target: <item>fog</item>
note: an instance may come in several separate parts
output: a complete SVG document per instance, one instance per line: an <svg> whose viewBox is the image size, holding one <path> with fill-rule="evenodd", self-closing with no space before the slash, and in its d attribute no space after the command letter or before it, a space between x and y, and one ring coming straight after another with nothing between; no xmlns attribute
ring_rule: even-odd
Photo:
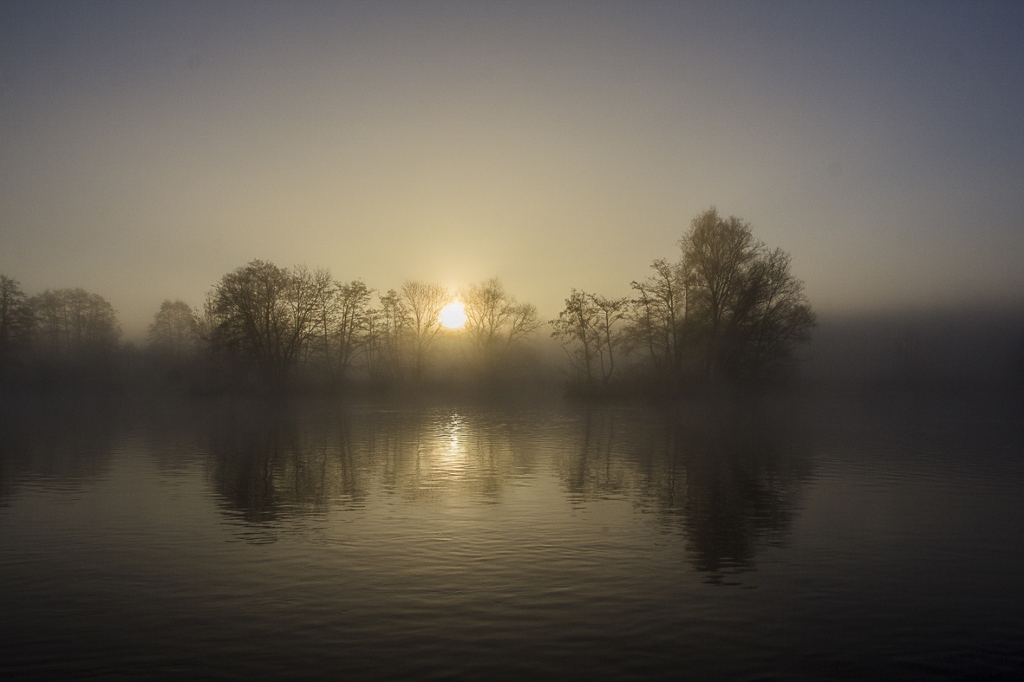
<svg viewBox="0 0 1024 682"><path fill-rule="evenodd" d="M1020 543L1024 474L1024 2L930 2L447 0L2 0L0 4L0 585L0 679L154 678L529 679L796 679L1009 678L1024 667L1024 543Z"/></svg>
<svg viewBox="0 0 1024 682"><path fill-rule="evenodd" d="M822 317L807 354L807 361L803 369L804 376L815 383L868 388L913 388L946 389L985 386L1024 385L1024 315L1018 310L965 308L935 311L910 310L883 314Z"/></svg>
<svg viewBox="0 0 1024 682"><path fill-rule="evenodd" d="M255 259L329 269L341 282L358 278L382 292L408 279L441 283L453 290L497 276L544 320L556 317L572 287L620 298L656 257L674 260L691 218L711 206L751 222L760 240L787 250L821 324L893 310L1019 309L1024 288L1022 215L1024 52L1019 40L1024 14L1016 4L845 5L697 3L675 5L391 3L329 5L232 4L4 3L0 16L0 272L19 281L27 293L79 286L111 301L127 339L141 342L162 300L180 299L198 308L222 275Z"/></svg>

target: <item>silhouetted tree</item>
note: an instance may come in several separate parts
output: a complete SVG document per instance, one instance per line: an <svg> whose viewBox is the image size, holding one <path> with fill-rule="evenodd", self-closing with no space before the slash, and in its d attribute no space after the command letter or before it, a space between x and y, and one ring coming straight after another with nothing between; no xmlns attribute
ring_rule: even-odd
<svg viewBox="0 0 1024 682"><path fill-rule="evenodd" d="M596 327L598 334L598 359L600 363L601 375L603 383L607 383L615 373L615 355L623 340L618 324L625 316L628 302L627 298L612 299L599 295L591 294L591 298L596 309Z"/></svg>
<svg viewBox="0 0 1024 682"><path fill-rule="evenodd" d="M687 324L687 291L686 282L679 264L660 259L652 263L653 274L640 282L634 281L630 285L637 294L630 302L628 316L629 323L624 333L631 350L648 365L654 375L670 378L675 377L681 372L685 350L683 341Z"/></svg>
<svg viewBox="0 0 1024 682"><path fill-rule="evenodd" d="M370 310L369 306L373 290L368 288L361 280L354 280L346 284L335 284L334 297L336 308L336 320L334 330L338 377L343 378L356 356L367 345L370 322Z"/></svg>
<svg viewBox="0 0 1024 682"><path fill-rule="evenodd" d="M302 346L301 355L303 366L312 365L315 372L322 372L329 376L333 373L335 363L333 338L337 321L338 308L335 293L336 284L327 269L318 269L309 271L305 268L296 268L294 273L302 272L309 282L306 293L310 306L310 328L308 337Z"/></svg>
<svg viewBox="0 0 1024 682"><path fill-rule="evenodd" d="M508 294L497 277L471 286L461 293L467 318L465 329L475 348L485 368L490 369L502 361L515 343L537 329L540 325L535 307L527 303L518 303L513 295Z"/></svg>
<svg viewBox="0 0 1024 682"><path fill-rule="evenodd" d="M408 337L409 321L409 312L397 291L392 289L380 296L380 307L368 311L366 320L367 326L364 345L367 368L371 380L376 382L401 379L404 371L404 345Z"/></svg>
<svg viewBox="0 0 1024 682"><path fill-rule="evenodd" d="M552 336L560 340L567 353L577 381L591 386L597 377L605 384L611 379L615 369L615 351L621 341L616 326L625 313L626 299L611 299L573 289L557 319L549 321L553 328Z"/></svg>
<svg viewBox="0 0 1024 682"><path fill-rule="evenodd" d="M779 249L771 250L753 237L750 226L736 217L721 218L713 207L694 218L690 231L681 239L683 276L687 284L688 299L687 314L697 325L696 340L702 351L704 375L708 378L748 379L761 377L785 365L798 344L807 341L815 320L803 291L803 283L791 275L790 256Z"/></svg>
<svg viewBox="0 0 1024 682"><path fill-rule="evenodd" d="M0 362L7 360L16 353L26 348L30 340L34 324L34 316L28 298L21 289L17 281L4 275L0 275Z"/></svg>
<svg viewBox="0 0 1024 682"><path fill-rule="evenodd" d="M255 260L223 277L208 295L206 305L211 345L215 351L233 354L253 361L265 380L278 384L283 383L307 341L313 333L320 284L316 275L301 267L289 270L264 261Z"/></svg>
<svg viewBox="0 0 1024 682"><path fill-rule="evenodd" d="M613 376L625 350L630 352L647 374L657 382L679 385L689 377L712 381L747 381L775 376L789 365L797 346L807 341L816 319L803 292L803 283L791 274L791 257L780 249L770 250L753 236L749 225L736 217L722 218L713 207L693 219L690 230L681 238L681 260L675 264L659 259L652 263L653 275L630 284L636 295L631 299L610 299L573 290L557 320L552 320L553 336L562 340L578 382L591 385L598 376L606 384Z"/></svg>
<svg viewBox="0 0 1024 682"><path fill-rule="evenodd" d="M36 320L37 347L43 352L58 357L78 357L108 354L116 348L121 332L116 313L111 304L101 296L86 291L80 288L48 290L28 300Z"/></svg>
<svg viewBox="0 0 1024 682"><path fill-rule="evenodd" d="M588 293L572 289L570 295L565 301L565 306L557 318L549 321L553 328L552 337L560 340L569 358L571 367L578 381L589 385L593 383L596 362L599 351L600 336L597 327L597 309Z"/></svg>
<svg viewBox="0 0 1024 682"><path fill-rule="evenodd" d="M310 280L309 295L312 301L312 331L304 353L305 362L314 364L316 368L339 380L344 378L358 352L363 346L366 339L368 307L372 292L362 281L357 280L344 284L334 281L327 270L319 269L307 274Z"/></svg>
<svg viewBox="0 0 1024 682"><path fill-rule="evenodd" d="M180 300L164 300L159 311L155 314L153 323L149 326L148 339L150 348L162 354L167 354L179 360L195 353L199 339L199 318L196 312L186 303Z"/></svg>
<svg viewBox="0 0 1024 682"><path fill-rule="evenodd" d="M414 377L418 381L422 378L427 354L441 328L440 312L451 300L448 289L440 285L407 280L402 287L400 295L408 315Z"/></svg>

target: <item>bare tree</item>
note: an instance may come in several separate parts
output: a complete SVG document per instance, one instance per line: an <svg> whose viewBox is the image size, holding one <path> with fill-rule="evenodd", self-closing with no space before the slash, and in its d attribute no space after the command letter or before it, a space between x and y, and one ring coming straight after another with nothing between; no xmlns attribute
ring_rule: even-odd
<svg viewBox="0 0 1024 682"><path fill-rule="evenodd" d="M732 376L739 378L754 378L775 373L789 363L796 348L810 339L810 333L815 323L815 317L803 292L803 283L790 274L791 256L780 249L762 251L748 273L748 281L725 330L725 344L721 359L723 365Z"/></svg>
<svg viewBox="0 0 1024 682"><path fill-rule="evenodd" d="M565 306L556 319L549 321L553 328L552 337L559 339L565 349L578 382L589 385L593 383L597 369L603 341L599 327L599 311L590 294L572 289L570 295L565 301Z"/></svg>
<svg viewBox="0 0 1024 682"><path fill-rule="evenodd" d="M312 361L318 364L329 373L333 370L334 348L332 341L338 317L338 306L335 294L335 283L327 269L318 269L310 273L311 285L308 291L311 301L311 329L309 339L304 348L303 354L304 364Z"/></svg>
<svg viewBox="0 0 1024 682"><path fill-rule="evenodd" d="M328 270L318 269L306 274L308 285L307 293L312 303L311 332L303 353L304 363L310 363L337 379L343 379L366 340L368 308L372 292L360 279L344 284L334 281ZM297 269L295 273L303 273L304 269Z"/></svg>
<svg viewBox="0 0 1024 682"><path fill-rule="evenodd" d="M711 208L693 219L690 230L680 242L683 254L682 264L688 278L693 284L695 299L703 318L706 348L704 370L709 379L720 369L724 327L737 305L745 286L749 269L763 246L754 239L749 225L734 217L722 219L715 208Z"/></svg>
<svg viewBox="0 0 1024 682"><path fill-rule="evenodd" d="M641 282L633 281L630 286L638 294L629 303L629 324L625 332L631 349L650 364L650 369L659 374L677 375L681 368L684 354L683 339L687 308L687 292L686 281L678 264L669 263L662 258L652 262L653 274Z"/></svg>
<svg viewBox="0 0 1024 682"><path fill-rule="evenodd" d="M361 280L354 280L346 284L335 284L334 297L336 305L335 337L337 341L336 355L338 376L342 379L358 353L367 343L370 321L370 310L369 306L373 290L368 288Z"/></svg>
<svg viewBox="0 0 1024 682"><path fill-rule="evenodd" d="M409 337L409 313L398 291L392 289L379 296L380 307L367 311L364 350L367 368L371 380L376 381L396 380L401 378L405 370L404 353L406 343Z"/></svg>
<svg viewBox="0 0 1024 682"><path fill-rule="evenodd" d="M816 319L803 292L803 283L792 275L790 255L779 249L771 250L754 238L749 224L735 217L722 218L714 208L697 215L680 242L681 258L676 264L659 259L652 263L653 273L643 281L630 283L636 294L632 299L609 299L573 289L559 318L551 321L554 336L562 341L578 380L591 385L598 378L606 384L617 371L624 349L634 353L648 368L649 376L678 384L689 376L712 380L748 381L772 377L790 366L797 347L808 340Z"/></svg>
<svg viewBox="0 0 1024 682"><path fill-rule="evenodd" d="M151 348L160 352L180 359L195 353L199 339L199 321L198 314L186 303L180 300L164 300L148 330L148 340Z"/></svg>
<svg viewBox="0 0 1024 682"><path fill-rule="evenodd" d="M319 287L316 277L305 268L285 269L264 261L256 260L224 276L208 295L206 309L210 322L211 343L215 350L225 351L253 360L265 379L282 384L313 332Z"/></svg>
<svg viewBox="0 0 1024 682"><path fill-rule="evenodd" d="M70 289L48 290L28 300L37 321L36 334L40 350L59 356L92 356L109 353L115 349L121 334L116 312L110 303L102 297L79 288Z"/></svg>
<svg viewBox="0 0 1024 682"><path fill-rule="evenodd" d="M7 359L17 352L27 347L34 327L34 316L28 298L21 289L17 281L4 275L0 275L0 361Z"/></svg>
<svg viewBox="0 0 1024 682"><path fill-rule="evenodd" d="M409 331L411 335L411 344L414 378L418 381L422 378L427 355L441 328L440 312L451 300L448 289L440 285L407 280L402 287L400 295L409 316Z"/></svg>
<svg viewBox="0 0 1024 682"><path fill-rule="evenodd" d="M590 297L595 309L596 328L598 340L598 358L600 365L602 383L608 383L615 371L615 358L616 352L623 340L618 324L626 314L628 302L627 298L610 299L601 295L591 294Z"/></svg>
<svg viewBox="0 0 1024 682"><path fill-rule="evenodd" d="M803 283L791 275L789 255L778 249L771 251L753 237L750 226L736 217L721 218L713 207L694 218L690 230L681 240L682 266L689 291L692 314L699 326L698 342L703 348L703 369L706 377L712 380L720 376L735 379L755 378L785 365L797 345L807 340L815 320L803 291Z"/></svg>
<svg viewBox="0 0 1024 682"><path fill-rule="evenodd" d="M465 306L467 334L473 343L485 367L492 368L504 359L512 346L535 330L540 326L535 307L527 303L519 304L513 295L508 294L497 277L469 287L460 294Z"/></svg>

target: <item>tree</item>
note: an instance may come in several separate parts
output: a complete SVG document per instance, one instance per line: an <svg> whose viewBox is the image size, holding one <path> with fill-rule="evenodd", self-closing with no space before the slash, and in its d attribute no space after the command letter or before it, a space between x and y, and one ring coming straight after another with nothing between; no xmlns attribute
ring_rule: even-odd
<svg viewBox="0 0 1024 682"><path fill-rule="evenodd" d="M681 257L675 264L661 259L652 262L653 273L644 280L630 283L636 295L631 299L609 299L573 289L559 318L551 321L554 336L562 341L578 381L591 385L598 377L605 384L616 374L624 350L635 356L651 378L678 386L691 377L707 381L751 381L775 377L791 366L796 349L808 340L816 320L803 291L803 283L791 274L791 256L780 249L770 249L754 237L749 224L735 217L722 218L713 207L693 218L690 230L680 239Z"/></svg>
<svg viewBox="0 0 1024 682"><path fill-rule="evenodd" d="M540 325L535 307L527 303L518 303L513 295L508 294L497 277L469 287L460 294L465 306L466 320L465 330L486 369L492 369L505 358L510 348L518 341L537 329Z"/></svg>
<svg viewBox="0 0 1024 682"><path fill-rule="evenodd" d="M626 313L628 302L627 298L612 299L599 295L592 294L591 299L596 309L596 328L598 335L598 358L600 365L602 382L607 383L615 373L615 355L624 338L617 328L618 323L623 319Z"/></svg>
<svg viewBox="0 0 1024 682"><path fill-rule="evenodd" d="M337 301L334 290L336 285L328 270L318 269L309 274L311 285L309 292L311 300L311 329L309 338L303 350L303 362L315 361L329 373L333 368L334 351L332 339L337 321Z"/></svg>
<svg viewBox="0 0 1024 682"><path fill-rule="evenodd" d="M114 351L121 334L116 312L110 303L103 297L80 288L48 290L28 300L37 321L36 336L40 350L58 357L77 357L102 355Z"/></svg>
<svg viewBox="0 0 1024 682"><path fill-rule="evenodd" d="M400 295L409 319L408 329L411 336L411 344L414 377L417 382L422 379L427 355L441 328L440 312L451 300L448 289L440 285L407 280L402 287Z"/></svg>
<svg viewBox="0 0 1024 682"><path fill-rule="evenodd" d="M302 272L308 281L307 294L311 303L311 331L303 353L304 363L312 362L320 369L339 380L344 378L357 353L364 346L367 327L368 305L373 291L358 279L345 284L334 281L328 270L320 269L309 272L304 269L296 269L296 273Z"/></svg>
<svg viewBox="0 0 1024 682"><path fill-rule="evenodd" d="M227 353L253 361L265 380L278 384L286 381L289 371L313 333L319 293L322 285L315 274L302 267L289 270L264 261L255 260L223 277L208 295L206 305L211 345L215 351Z"/></svg>
<svg viewBox="0 0 1024 682"><path fill-rule="evenodd" d="M578 382L591 386L597 377L606 385L615 371L615 350L619 343L619 335L615 325L623 318L627 299L611 299L573 289L557 319L549 321L553 328L552 336L560 340L568 355Z"/></svg>
<svg viewBox="0 0 1024 682"><path fill-rule="evenodd" d="M154 320L148 330L148 339L150 347L159 352L180 359L193 354L196 350L199 339L199 319L197 313L186 303L180 300L164 300L158 312L154 314Z"/></svg>
<svg viewBox="0 0 1024 682"><path fill-rule="evenodd" d="M565 306L557 318L549 321L553 328L552 337L560 340L567 354L578 381L590 385L593 381L596 358L599 351L599 336L596 326L597 311L588 293L572 289L570 295L565 301Z"/></svg>
<svg viewBox="0 0 1024 682"><path fill-rule="evenodd" d="M651 268L655 272L641 282L631 281L631 288L638 293L629 303L628 315L629 323L624 333L630 349L645 360L654 374L674 376L681 371L684 354L683 338L686 330L687 296L686 280L678 263L669 263L663 259L653 261Z"/></svg>
<svg viewBox="0 0 1024 682"><path fill-rule="evenodd" d="M680 241L682 252L681 268L688 293L688 313L697 326L695 339L701 350L703 374L710 380L721 378L740 380L761 378L786 366L798 344L808 341L815 319L803 291L803 283L790 273L791 257L779 249L771 250L754 238L749 224L733 216L723 220L713 207L693 219L690 230Z"/></svg>
<svg viewBox="0 0 1024 682"><path fill-rule="evenodd" d="M369 305L373 290L368 288L361 280L354 280L346 284L335 284L334 297L336 308L336 320L334 330L336 341L336 354L339 379L343 378L358 352L366 346L370 320L370 310Z"/></svg>
<svg viewBox="0 0 1024 682"><path fill-rule="evenodd" d="M0 275L0 363L28 345L34 326L34 315L27 296L22 291L17 281L4 275Z"/></svg>
<svg viewBox="0 0 1024 682"><path fill-rule="evenodd" d="M368 311L366 319L367 327L364 344L367 369L371 380L378 381L395 380L400 379L404 371L404 346L408 338L409 322L409 313L400 295L392 288L379 297L380 307Z"/></svg>

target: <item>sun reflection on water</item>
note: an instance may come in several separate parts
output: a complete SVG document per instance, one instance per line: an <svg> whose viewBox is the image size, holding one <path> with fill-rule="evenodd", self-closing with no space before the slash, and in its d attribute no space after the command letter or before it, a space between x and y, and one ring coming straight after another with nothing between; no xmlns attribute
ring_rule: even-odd
<svg viewBox="0 0 1024 682"><path fill-rule="evenodd" d="M437 477L451 480L465 477L468 473L469 454L467 436L467 426L465 418L456 411L445 414L439 415L439 434L431 454L431 471Z"/></svg>

